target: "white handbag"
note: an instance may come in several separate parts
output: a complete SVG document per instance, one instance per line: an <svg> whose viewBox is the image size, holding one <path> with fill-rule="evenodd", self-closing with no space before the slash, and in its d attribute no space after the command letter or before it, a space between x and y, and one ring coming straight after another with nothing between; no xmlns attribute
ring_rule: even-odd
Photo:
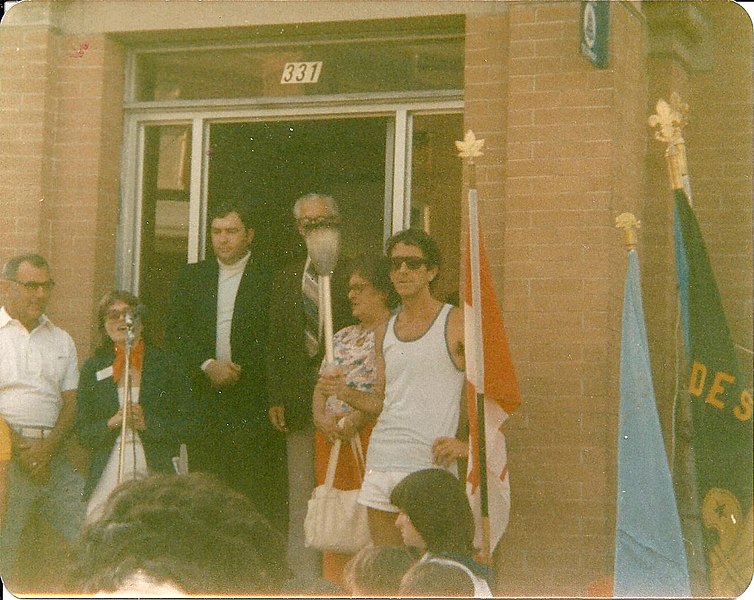
<svg viewBox="0 0 754 600"><path fill-rule="evenodd" d="M357 503L359 490L341 490L333 487L334 478L342 440L338 439L334 443L330 454L325 482L315 488L309 501L307 513L304 524L305 536L305 545L312 548L346 554L356 553L371 542L368 524L366 507ZM358 435L351 438L351 446L357 463L360 479L363 479L364 457L360 439Z"/></svg>

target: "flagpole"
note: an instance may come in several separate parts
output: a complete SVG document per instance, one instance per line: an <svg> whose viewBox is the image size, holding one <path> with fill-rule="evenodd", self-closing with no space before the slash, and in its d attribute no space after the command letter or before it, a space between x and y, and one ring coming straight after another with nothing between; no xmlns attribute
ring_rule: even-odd
<svg viewBox="0 0 754 600"><path fill-rule="evenodd" d="M469 173L470 187L468 196L469 210L469 234L472 301L474 320L473 328L477 333L475 346L473 350L475 355L476 375L475 389L476 393L476 411L478 446L478 460L480 483L480 497L482 536L482 558L486 565L491 563L489 510L486 443L484 379L484 352L482 335L480 265L478 200L475 177L475 165L472 157L469 161Z"/></svg>
<svg viewBox="0 0 754 600"><path fill-rule="evenodd" d="M481 530L482 535L481 562L491 565L490 521L489 514L489 489L487 468L484 379L484 359L480 270L480 251L478 201L474 158L482 155L481 148L485 140L477 140L470 130L462 142L456 142L461 159L468 159L469 173L468 211L469 217L468 237L469 247L469 277L471 282L472 318L473 322L471 326L474 333L474 343L472 348L467 348L467 360L471 359L471 365L467 364L467 372L471 366L474 372L473 383L475 391L477 442L477 467L479 475Z"/></svg>

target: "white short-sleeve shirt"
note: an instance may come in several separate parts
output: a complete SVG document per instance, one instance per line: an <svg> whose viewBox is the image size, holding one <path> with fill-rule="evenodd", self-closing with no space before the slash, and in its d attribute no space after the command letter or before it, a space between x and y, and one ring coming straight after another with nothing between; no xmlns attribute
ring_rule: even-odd
<svg viewBox="0 0 754 600"><path fill-rule="evenodd" d="M77 389L79 375L76 348L70 335L56 326L44 315L40 317L38 326L30 332L17 320L10 317L5 308L0 307L0 413L11 427L52 427L56 424L62 404L61 392Z"/></svg>

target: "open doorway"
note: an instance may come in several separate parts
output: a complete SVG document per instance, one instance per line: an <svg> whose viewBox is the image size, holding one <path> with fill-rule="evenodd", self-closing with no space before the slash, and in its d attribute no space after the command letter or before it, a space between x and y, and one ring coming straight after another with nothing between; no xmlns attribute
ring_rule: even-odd
<svg viewBox="0 0 754 600"><path fill-rule="evenodd" d="M315 192L332 196L338 204L342 219L341 232L341 256L351 256L364 252L377 252L381 250L384 228L386 141L388 121L385 117L213 124L210 130L208 201L209 206L225 197L246 198L252 203L258 224L255 244L275 266L280 266L293 251L298 241L293 222L292 209L296 199L305 194Z"/></svg>

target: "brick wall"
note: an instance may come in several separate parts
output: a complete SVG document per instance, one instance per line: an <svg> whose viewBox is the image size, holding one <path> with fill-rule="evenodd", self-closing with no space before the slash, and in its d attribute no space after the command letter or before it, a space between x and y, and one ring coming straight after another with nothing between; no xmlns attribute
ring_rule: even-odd
<svg viewBox="0 0 754 600"><path fill-rule="evenodd" d="M500 548L498 592L505 595L582 595L591 581L610 572L614 538L615 456L617 417L617 373L623 284L626 260L621 235L612 227L615 215L632 210L640 219L645 128L641 17L625 6L614 4L611 16L611 68L598 71L579 54L579 3L517 3L503 16L471 17L467 18L466 125L488 141L478 169L481 211L524 405L513 415L507 428L513 505L510 526Z"/></svg>
<svg viewBox="0 0 754 600"><path fill-rule="evenodd" d="M82 358L92 353L93 309L102 291L112 286L119 201L120 145L122 125L122 57L118 45L103 36L80 38L62 35L49 27L4 26L0 28L0 51L2 58L0 85L3 101L0 111L0 166L6 176L0 181L3 215L0 219L3 235L0 244L0 261L20 252L39 252L48 258L57 284L48 311L54 321L73 335Z"/></svg>
<svg viewBox="0 0 754 600"><path fill-rule="evenodd" d="M49 122L54 117L50 112L48 95L50 84L50 60L54 38L45 27L12 28L0 26L0 93L3 97L0 106L0 168L4 175L0 181L0 200L3 209L0 218L0 256L3 262L14 254L39 250L42 239L42 216L46 190L43 184L47 167L45 155L49 150Z"/></svg>
<svg viewBox="0 0 754 600"><path fill-rule="evenodd" d="M748 375L751 386L752 362L752 259L754 255L752 223L752 176L754 162L752 154L752 113L754 102L752 95L752 23L741 7L733 3L711 3L705 7L712 28L713 44L713 70L693 74L691 81L692 88L688 100L690 107L690 122L686 129L690 175L696 214L710 257L734 343L741 347L738 354L743 373Z"/></svg>

